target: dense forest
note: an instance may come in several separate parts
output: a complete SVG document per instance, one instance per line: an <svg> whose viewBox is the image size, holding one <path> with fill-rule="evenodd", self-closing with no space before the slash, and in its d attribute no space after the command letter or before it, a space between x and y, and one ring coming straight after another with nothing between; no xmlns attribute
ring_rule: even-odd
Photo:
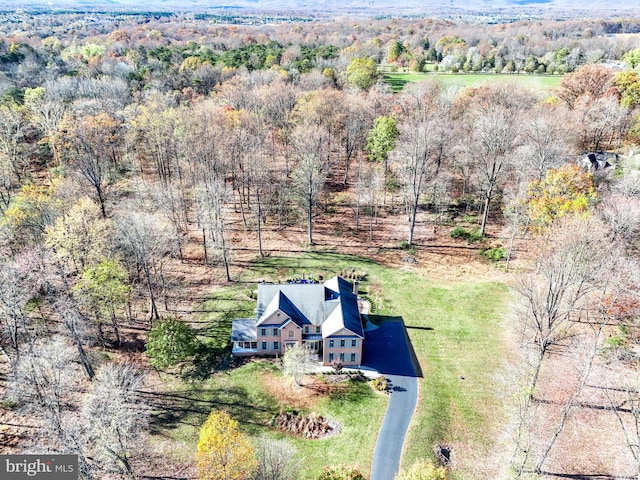
<svg viewBox="0 0 640 480"><path fill-rule="evenodd" d="M141 371L157 373L195 354L194 336L209 349L207 374L229 367L228 323L225 343L207 344L208 329L198 324L197 301L213 287L233 284L250 261L286 252L343 248L363 256L388 251L404 261L416 263L434 238L482 252L473 261L496 262L513 289L513 346L503 376L523 390L508 403L509 452L490 470L452 472L453 478L487 478L504 467L516 478L538 478L549 462L611 477L640 473L637 324L639 275L640 191L640 20L530 20L501 24L466 23L439 19L305 19L274 17L260 25L226 24L209 15L149 15L4 12L0 16L0 347L3 360L1 422L16 427L2 430L0 452L42 451L79 454L82 478L160 478L143 460L155 431L143 427L156 408L137 394L150 386ZM613 437L591 446L605 457L617 450L616 462L590 465L571 455L557 459L556 448L574 448L562 432L569 430L577 404L612 413ZM515 82L490 82L475 88L443 87L439 74L508 76L563 75L557 90L528 89ZM420 72L425 78L394 94L382 72ZM167 335L184 335L183 351L167 353L162 332L177 318L184 321ZM189 460L165 457L172 478L194 478ZM156 333L153 352L144 348L149 330ZM553 371L571 379L560 389ZM584 393L592 383L599 383L598 395ZM558 351L570 359L556 369Z"/></svg>

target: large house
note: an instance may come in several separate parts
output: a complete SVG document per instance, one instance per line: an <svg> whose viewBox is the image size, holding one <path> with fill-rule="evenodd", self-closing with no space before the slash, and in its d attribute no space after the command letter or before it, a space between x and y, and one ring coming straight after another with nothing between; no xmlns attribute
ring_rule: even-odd
<svg viewBox="0 0 640 480"><path fill-rule="evenodd" d="M358 305L357 287L338 275L323 283L258 284L257 314L255 319L238 319L233 321L232 334L232 352L234 356L247 356L251 355L268 356L283 354L288 347L300 342L304 343L321 357L324 365L331 365L339 361L345 366L360 366L362 359L364 333Z"/></svg>

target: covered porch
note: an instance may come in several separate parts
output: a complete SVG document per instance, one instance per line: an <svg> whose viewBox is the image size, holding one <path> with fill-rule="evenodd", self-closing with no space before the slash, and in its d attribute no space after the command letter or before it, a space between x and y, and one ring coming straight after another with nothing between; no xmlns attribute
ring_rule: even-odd
<svg viewBox="0 0 640 480"><path fill-rule="evenodd" d="M237 319L232 322L232 333L231 337L232 343L232 355L237 356L247 356L256 355L258 352L256 323L255 319Z"/></svg>

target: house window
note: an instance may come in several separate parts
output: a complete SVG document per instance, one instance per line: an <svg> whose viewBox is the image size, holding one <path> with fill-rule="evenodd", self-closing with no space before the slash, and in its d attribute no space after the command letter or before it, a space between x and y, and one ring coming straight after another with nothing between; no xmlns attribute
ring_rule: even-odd
<svg viewBox="0 0 640 480"><path fill-rule="evenodd" d="M350 362L355 363L356 361L356 353L351 353L350 358Z"/></svg>
<svg viewBox="0 0 640 480"><path fill-rule="evenodd" d="M344 362L345 358L345 353L343 352L341 353L340 354L340 361L343 362Z"/></svg>
<svg viewBox="0 0 640 480"><path fill-rule="evenodd" d="M333 339L330 339L329 342L329 348L333 348L334 347L334 343L335 343Z"/></svg>
<svg viewBox="0 0 640 480"><path fill-rule="evenodd" d="M257 342L251 342L251 347L249 348L253 349L257 349Z"/></svg>
<svg viewBox="0 0 640 480"><path fill-rule="evenodd" d="M267 350L267 342L261 342L261 350Z"/></svg>
<svg viewBox="0 0 640 480"><path fill-rule="evenodd" d="M309 333L309 327L310 326L306 325L304 327L304 333L307 334Z"/></svg>
<svg viewBox="0 0 640 480"><path fill-rule="evenodd" d="M295 331L293 330L289 330L288 335L289 338L294 338L295 336Z"/></svg>
<svg viewBox="0 0 640 480"><path fill-rule="evenodd" d="M340 347L345 347L345 341L346 340L342 339L340 341Z"/></svg>
<svg viewBox="0 0 640 480"><path fill-rule="evenodd" d="M328 356L328 362L333 362L334 358L334 353L329 353Z"/></svg>
<svg viewBox="0 0 640 480"><path fill-rule="evenodd" d="M278 328L273 328L273 336L279 336Z"/></svg>
<svg viewBox="0 0 640 480"><path fill-rule="evenodd" d="M321 333L321 326L316 326L316 333Z"/></svg>
<svg viewBox="0 0 640 480"><path fill-rule="evenodd" d="M277 351L279 350L279 342L275 341L277 342L273 342L273 349Z"/></svg>
<svg viewBox="0 0 640 480"><path fill-rule="evenodd" d="M267 329L265 328L261 328L260 331L260 335L262 336L266 336L267 334Z"/></svg>
<svg viewBox="0 0 640 480"><path fill-rule="evenodd" d="M352 339L351 346L353 347L357 347L357 341L356 339Z"/></svg>

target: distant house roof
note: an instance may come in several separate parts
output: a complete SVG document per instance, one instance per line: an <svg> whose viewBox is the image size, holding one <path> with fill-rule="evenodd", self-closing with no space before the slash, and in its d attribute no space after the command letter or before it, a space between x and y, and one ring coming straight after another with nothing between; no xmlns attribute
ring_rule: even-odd
<svg viewBox="0 0 640 480"><path fill-rule="evenodd" d="M580 160L580 163L582 166L590 171L602 170L613 166L609 161L610 159L614 161L618 160L618 154L609 152L597 151L599 152L584 152Z"/></svg>
<svg viewBox="0 0 640 480"><path fill-rule="evenodd" d="M232 332L231 336L232 342L246 342L257 341L257 332L255 326L256 324L255 319L237 319L232 322Z"/></svg>

